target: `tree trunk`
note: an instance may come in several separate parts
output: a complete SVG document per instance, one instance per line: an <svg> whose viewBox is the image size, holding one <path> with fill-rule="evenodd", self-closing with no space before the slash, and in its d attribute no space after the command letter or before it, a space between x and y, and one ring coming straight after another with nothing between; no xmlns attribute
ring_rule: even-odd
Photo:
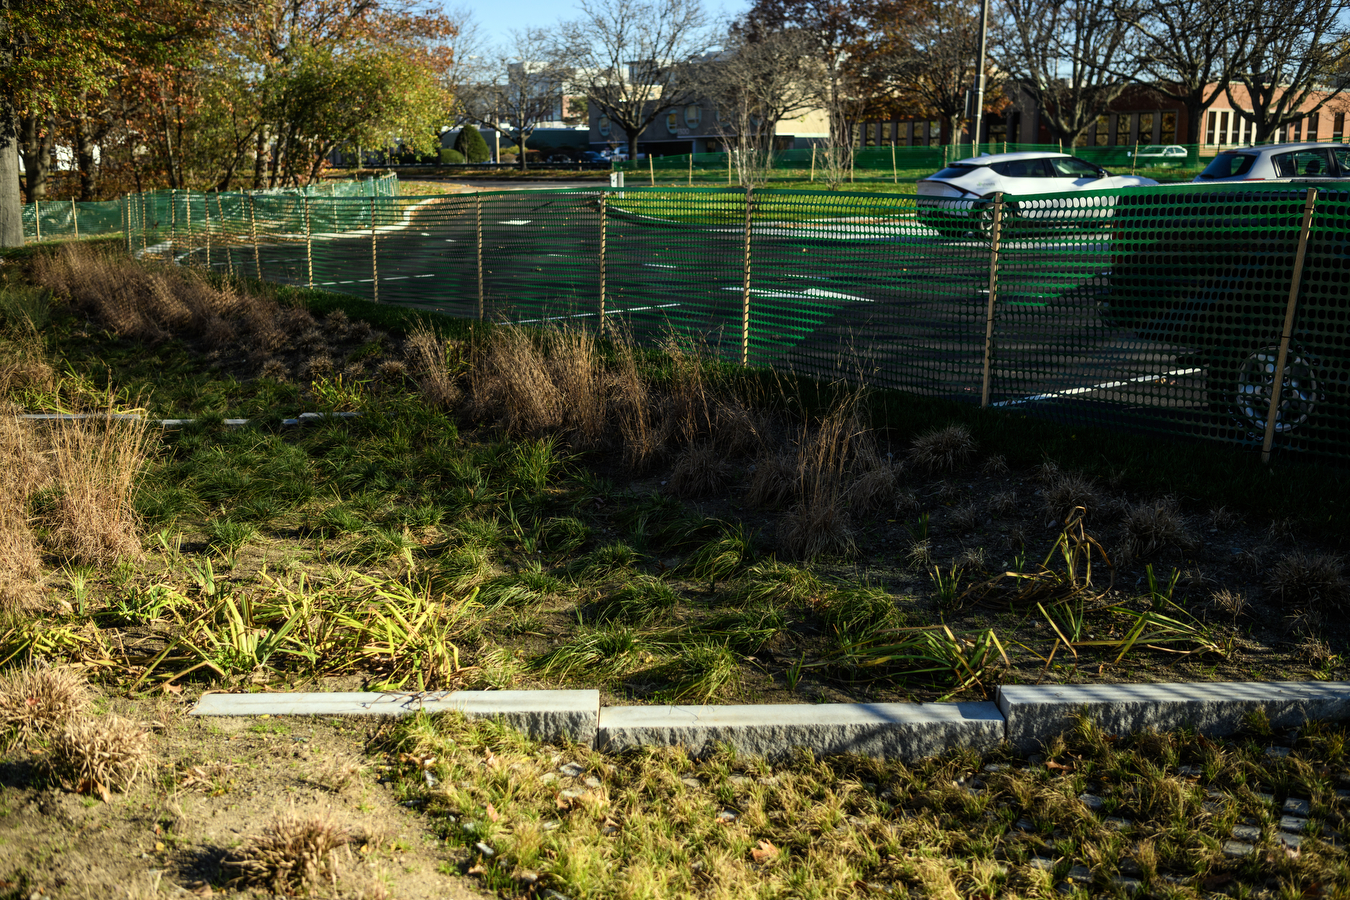
<svg viewBox="0 0 1350 900"><path fill-rule="evenodd" d="M527 170L526 149L525 144L527 137L524 133L518 132L516 136L516 143L518 150L518 168L523 173Z"/></svg>
<svg viewBox="0 0 1350 900"><path fill-rule="evenodd" d="M17 117L12 98L7 92L0 92L0 246L7 247L23 246L22 205L18 172L19 161Z"/></svg>
<svg viewBox="0 0 1350 900"><path fill-rule="evenodd" d="M87 95L82 95L74 118L74 126L76 158L80 182L79 200L87 202L92 201L97 197L98 175L96 168L95 152L96 146L90 127L87 103Z"/></svg>
<svg viewBox="0 0 1350 900"><path fill-rule="evenodd" d="M54 145L54 133L50 127L43 131L44 117L40 112L19 116L20 145L26 172L26 189L28 203L43 199L46 195L51 151Z"/></svg>
<svg viewBox="0 0 1350 900"><path fill-rule="evenodd" d="M261 190L264 186L265 161L266 145L266 127L260 129L255 142L255 158L253 180L253 190Z"/></svg>

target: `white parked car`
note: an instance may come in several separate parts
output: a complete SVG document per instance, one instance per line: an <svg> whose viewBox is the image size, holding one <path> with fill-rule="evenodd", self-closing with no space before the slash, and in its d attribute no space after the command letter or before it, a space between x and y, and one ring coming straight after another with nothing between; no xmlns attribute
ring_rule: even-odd
<svg viewBox="0 0 1350 900"><path fill-rule="evenodd" d="M1133 157L1145 165L1153 165L1160 161L1166 163L1184 163L1187 158L1188 152L1185 147L1176 145L1148 145L1127 152L1126 157Z"/></svg>
<svg viewBox="0 0 1350 900"><path fill-rule="evenodd" d="M1114 175L1103 168L1063 153L1047 152L1017 152L982 156L956 161L934 174L918 181L916 206L919 220L947 236L959 236L968 232L984 233L992 220L992 199L995 192L1010 195L1034 195L1157 185L1157 181L1140 176ZM1034 201L1009 205L1008 215L1052 221L1066 218L1066 206L1057 202ZM1100 216L1100 207L1113 206L1113 198L1104 198L1100 206L1075 208L1067 216L1079 218Z"/></svg>
<svg viewBox="0 0 1350 900"><path fill-rule="evenodd" d="M1271 144L1223 151L1192 181L1197 182L1230 182L1267 180L1289 178L1350 178L1350 146L1342 144L1312 143Z"/></svg>

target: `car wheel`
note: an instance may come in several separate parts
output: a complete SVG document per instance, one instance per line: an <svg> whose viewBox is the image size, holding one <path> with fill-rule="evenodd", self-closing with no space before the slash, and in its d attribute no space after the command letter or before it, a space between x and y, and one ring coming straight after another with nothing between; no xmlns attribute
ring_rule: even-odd
<svg viewBox="0 0 1350 900"><path fill-rule="evenodd" d="M991 242L994 218L994 207L992 198L984 198L973 212L974 222L973 232L985 242ZM1008 234L1005 230L1016 213L1016 203L1005 203L1003 209L1001 220L1001 229L1003 238Z"/></svg>
<svg viewBox="0 0 1350 900"><path fill-rule="evenodd" d="M1211 360L1208 379L1211 406L1215 412L1232 420L1245 435L1252 437L1263 437L1270 411L1270 405L1275 379L1278 345L1271 344L1250 349L1246 352ZM1298 346L1291 345L1286 356L1279 406L1276 412L1275 431L1277 435L1286 435L1305 427L1321 409L1324 402L1316 362Z"/></svg>

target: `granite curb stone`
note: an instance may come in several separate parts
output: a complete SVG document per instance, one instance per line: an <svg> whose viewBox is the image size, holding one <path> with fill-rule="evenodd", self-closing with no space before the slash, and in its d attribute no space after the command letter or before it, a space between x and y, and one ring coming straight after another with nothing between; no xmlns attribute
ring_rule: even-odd
<svg viewBox="0 0 1350 900"><path fill-rule="evenodd" d="M1224 683L1119 684L1023 686L999 686L995 701L1006 720L1007 738L1018 751L1034 750L1073 725L1073 717L1083 710L1107 733L1130 734L1151 729L1160 731L1189 726L1209 736L1238 732L1246 716L1258 710L1264 710L1274 728L1291 727L1313 718L1335 719L1350 716L1350 682L1234 682Z"/></svg>
<svg viewBox="0 0 1350 900"><path fill-rule="evenodd" d="M729 743L740 752L770 757L783 757L799 746L819 755L849 753L867 756L913 759L934 755L954 746L990 751L1003 742L1004 722L993 702L918 704L906 703L710 706L646 706L606 707L601 710L597 748L610 751L645 745L682 745L694 756L711 752L718 743Z"/></svg>

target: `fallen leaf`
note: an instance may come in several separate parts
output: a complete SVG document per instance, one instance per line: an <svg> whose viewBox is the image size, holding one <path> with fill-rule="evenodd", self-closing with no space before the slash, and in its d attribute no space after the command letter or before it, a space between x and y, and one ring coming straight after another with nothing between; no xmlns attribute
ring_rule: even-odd
<svg viewBox="0 0 1350 900"><path fill-rule="evenodd" d="M1047 769L1069 772L1073 771L1073 766L1060 764L1052 760L1046 762Z"/></svg>
<svg viewBox="0 0 1350 900"><path fill-rule="evenodd" d="M490 821L495 822L499 821L500 817L499 813L495 808L493 804L489 802L486 805L486 815Z"/></svg>
<svg viewBox="0 0 1350 900"><path fill-rule="evenodd" d="M777 858L780 852L772 843L766 840L760 840L756 848L751 850L752 859L756 862L763 862Z"/></svg>
<svg viewBox="0 0 1350 900"><path fill-rule="evenodd" d="M487 873L487 869L481 864L476 864L467 870L467 874L472 875L484 875Z"/></svg>
<svg viewBox="0 0 1350 900"><path fill-rule="evenodd" d="M162 691L165 694L171 694L178 695L182 693L183 689L182 685L176 685L167 682L161 685Z"/></svg>
<svg viewBox="0 0 1350 900"><path fill-rule="evenodd" d="M485 760L485 765L489 768L496 768L500 766L500 762L497 756L493 752L489 750L486 755Z"/></svg>

